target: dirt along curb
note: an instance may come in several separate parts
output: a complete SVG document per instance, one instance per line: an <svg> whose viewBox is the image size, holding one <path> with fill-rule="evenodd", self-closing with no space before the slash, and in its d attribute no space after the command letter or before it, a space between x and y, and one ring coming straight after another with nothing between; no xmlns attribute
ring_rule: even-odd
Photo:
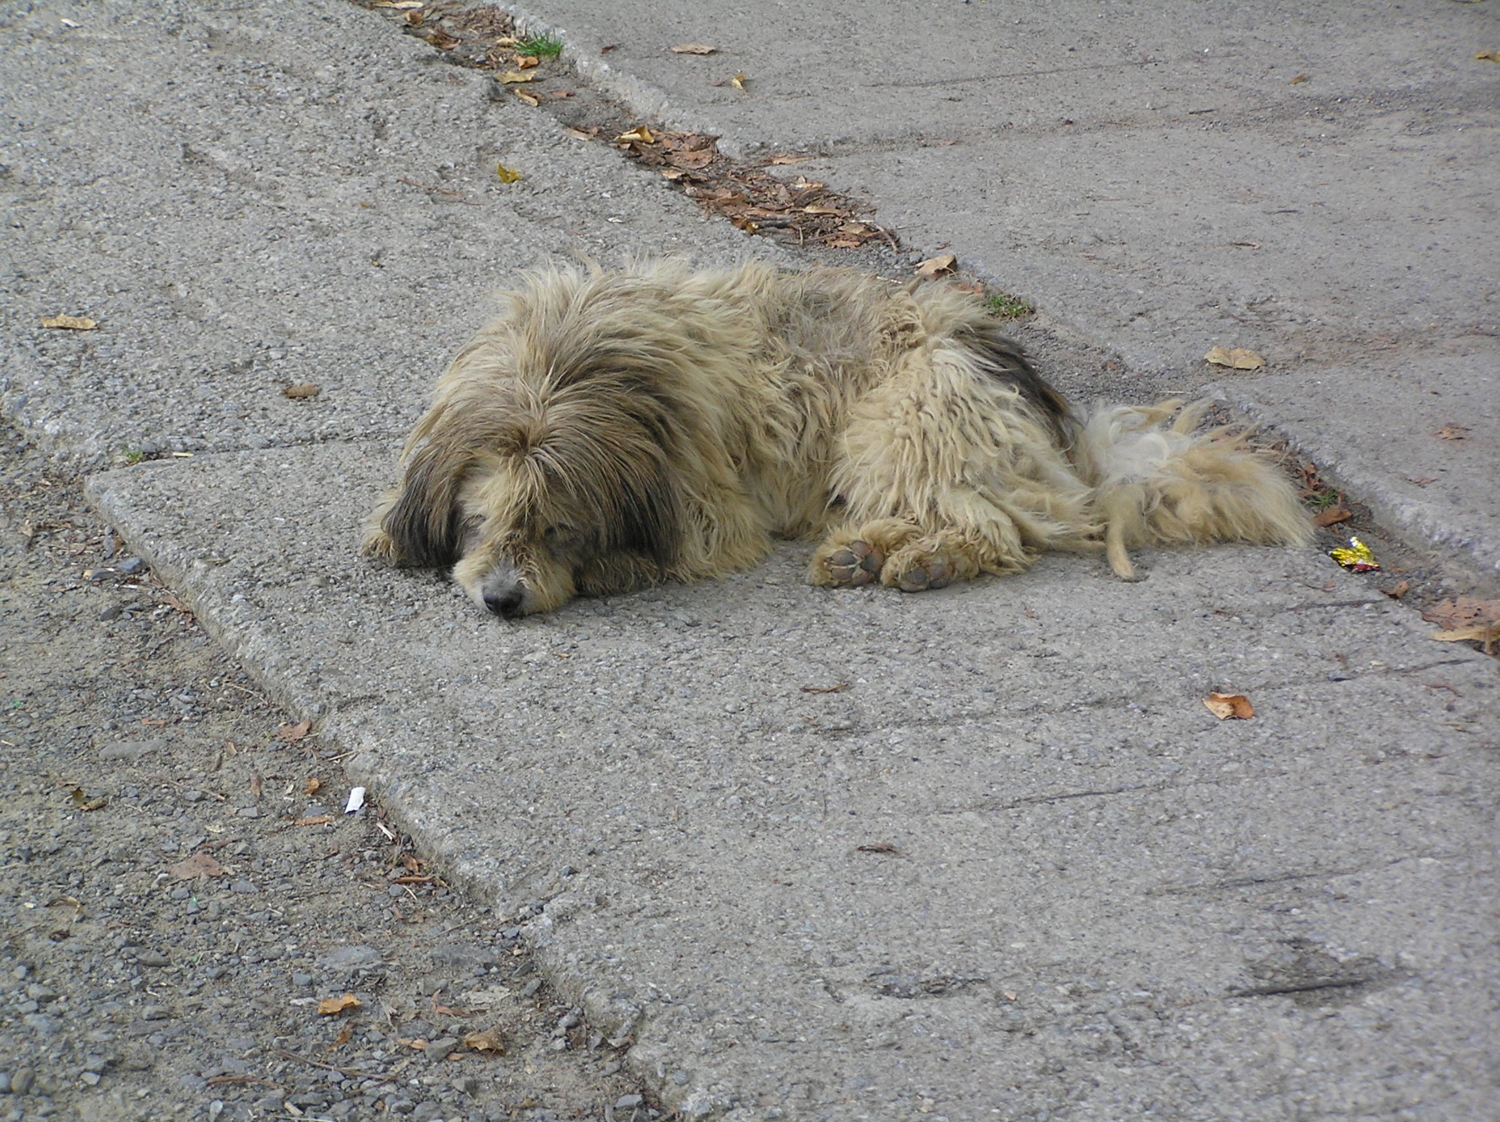
<svg viewBox="0 0 1500 1122"><path fill-rule="evenodd" d="M0 1119L75 1117L99 1120L280 1117L546 1120L613 1113L621 1119L657 1117L612 1047L550 993L514 928L444 881L374 804L345 815L349 792L336 750L285 717L211 641L183 604L83 505L79 484L57 477L12 431L0 467L0 551L8 578L0 588L5 629L0 777L5 807L0 844Z"/></svg>

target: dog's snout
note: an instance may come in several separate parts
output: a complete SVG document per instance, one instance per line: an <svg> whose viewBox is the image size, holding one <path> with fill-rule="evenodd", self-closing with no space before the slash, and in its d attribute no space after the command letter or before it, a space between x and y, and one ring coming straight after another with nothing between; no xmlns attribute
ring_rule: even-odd
<svg viewBox="0 0 1500 1122"><path fill-rule="evenodd" d="M517 586L484 595L484 605L491 613L507 619L514 618L520 614L524 598L524 591Z"/></svg>

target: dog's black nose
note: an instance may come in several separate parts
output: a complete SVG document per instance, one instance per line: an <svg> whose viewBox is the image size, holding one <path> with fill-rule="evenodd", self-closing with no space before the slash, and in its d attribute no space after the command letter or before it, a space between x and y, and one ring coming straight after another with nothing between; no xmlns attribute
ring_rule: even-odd
<svg viewBox="0 0 1500 1122"><path fill-rule="evenodd" d="M515 587L498 593L487 593L484 597L485 606L492 613L508 619L515 618L520 612L524 595L523 590Z"/></svg>

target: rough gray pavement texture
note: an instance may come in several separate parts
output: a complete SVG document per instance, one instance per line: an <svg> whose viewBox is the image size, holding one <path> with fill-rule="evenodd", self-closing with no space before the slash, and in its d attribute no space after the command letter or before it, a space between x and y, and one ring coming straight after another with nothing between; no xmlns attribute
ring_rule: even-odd
<svg viewBox="0 0 1500 1122"><path fill-rule="evenodd" d="M650 175L628 172L606 147L580 143L519 102L495 105L483 75L451 66L426 44L402 36L377 16L332 0L308 4L246 2L43 6L10 14L6 50L4 184L9 209L3 402L6 412L63 455L91 465L122 454L211 451L402 435L415 418L434 374L488 310L487 297L519 269L588 257L609 261L663 252L722 260L749 252L737 231L703 221L697 208ZM38 321L63 312L98 321L97 332L48 331ZM321 388L316 400L286 398L282 390L307 382ZM520 183L501 183L498 163L524 171Z"/></svg>
<svg viewBox="0 0 1500 1122"><path fill-rule="evenodd" d="M732 1117L1139 1117L1493 1117L1500 1018L1494 923L1500 693L1491 659L1426 640L1429 625L1315 554L1236 548L1155 555L1149 581L1121 584L1098 559L1052 558L1025 576L912 597L882 589L832 593L802 583L803 550L729 581L589 603L507 627L477 613L453 586L351 562L352 529L382 472L376 448L345 446L241 454L94 477L93 497L229 646L354 755L348 764L463 876L496 892L503 914L539 907L529 930L552 980L608 1033L635 1034L631 1063L687 1114L718 1108ZM1255 718L1220 723L1201 702L1216 689L1250 696Z"/></svg>
<svg viewBox="0 0 1500 1122"><path fill-rule="evenodd" d="M1121 585L1093 558L1048 558L1028 575L918 595L805 588L801 546L736 579L590 603L510 625L478 616L452 585L359 560L359 527L433 376L516 268L566 256L678 252L720 264L769 249L712 223L663 184L518 105L489 103L482 74L453 69L373 15L342 3L123 3L4 7L6 264L0 403L60 462L98 468L128 452L194 454L95 476L95 503L272 694L351 752L350 772L525 934L555 985L603 1028L635 1038L629 1061L667 1105L734 1118L1500 1118L1496 806L1500 693L1493 661L1432 641L1415 614L1315 552L1222 548L1145 555L1147 582ZM1471 58L1498 26L1478 5L1118 5L973 3L911 14L876 5L744 11L726 4L585 6L559 1L529 11L618 89L742 149L803 147L822 156L794 169L872 198L913 247L941 247L1039 304L1047 321L1184 390L1218 377L1226 396L1362 479L1383 513L1481 567L1495 564L1493 205L1494 78ZM1211 344L1261 349L1269 370L1225 377L1196 362ZM1249 695L1254 719L1218 722L1201 702L1213 690ZM64 312L95 317L99 332L42 332L37 317ZM716 42L722 56L672 56L668 46ZM527 176L509 187L493 176L501 160ZM1469 427L1466 441L1432 437L1447 422ZM749 95L709 82L749 73ZM282 396L301 381L323 388L313 400Z"/></svg>
<svg viewBox="0 0 1500 1122"><path fill-rule="evenodd" d="M797 171L878 204L877 217L916 247L946 246L963 263L1123 356L1127 366L1171 372L1188 391L1215 377L1201 360L1212 346L1254 348L1270 365L1220 391L1356 489L1393 526L1444 545L1493 583L1500 573L1500 277L1491 247L1500 225L1500 65L1473 57L1500 44L1500 9L1448 0L1250 5L1213 0L934 3L914 12L879 0L824 6L526 0L526 13L563 33L580 63L623 96L679 126L720 134L726 150L813 153ZM671 53L683 42L717 46L712 56ZM1471 430L1461 442L1432 435L1450 422ZM748 74L743 92L724 79Z"/></svg>

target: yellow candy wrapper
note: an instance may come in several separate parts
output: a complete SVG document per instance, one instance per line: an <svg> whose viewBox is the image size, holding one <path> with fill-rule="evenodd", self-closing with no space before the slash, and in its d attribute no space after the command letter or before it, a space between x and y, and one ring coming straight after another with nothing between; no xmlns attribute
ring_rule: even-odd
<svg viewBox="0 0 1500 1122"><path fill-rule="evenodd" d="M1343 567L1355 572L1379 571L1381 567L1370 548L1358 538L1349 538L1349 548L1337 548L1330 551L1329 555Z"/></svg>

